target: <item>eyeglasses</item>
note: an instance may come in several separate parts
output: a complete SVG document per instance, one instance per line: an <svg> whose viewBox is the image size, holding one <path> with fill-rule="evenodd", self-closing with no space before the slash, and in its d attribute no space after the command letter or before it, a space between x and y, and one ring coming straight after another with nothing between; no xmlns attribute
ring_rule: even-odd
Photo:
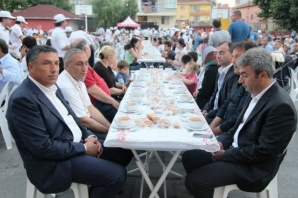
<svg viewBox="0 0 298 198"><path fill-rule="evenodd" d="M224 54L228 52L222 51L218 51L220 52L215 52L213 53L215 56L219 54L219 55L223 56L221 55L226 55Z"/></svg>

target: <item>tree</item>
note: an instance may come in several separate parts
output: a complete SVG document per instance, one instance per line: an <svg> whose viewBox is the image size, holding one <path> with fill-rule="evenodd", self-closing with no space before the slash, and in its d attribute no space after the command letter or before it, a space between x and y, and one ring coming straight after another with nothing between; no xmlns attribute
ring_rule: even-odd
<svg viewBox="0 0 298 198"><path fill-rule="evenodd" d="M262 11L259 15L259 17L268 18L272 17L274 19L278 26L285 29L291 29L293 28L297 30L298 28L298 1L296 0L282 0L284 1L276 0L254 0L254 4L259 5L259 6Z"/></svg>
<svg viewBox="0 0 298 198"><path fill-rule="evenodd" d="M99 0L94 0L92 1L93 9L93 13L95 17L95 21L97 26L109 27L113 27L114 26L118 23L124 20L127 16L132 16L130 17L134 18L138 10L137 5L135 0L103 0L97 1Z"/></svg>
<svg viewBox="0 0 298 198"><path fill-rule="evenodd" d="M138 11L138 6L136 0L125 0L123 11L121 15L122 15L121 20L121 21L125 20L129 15L131 18L135 18L136 14Z"/></svg>
<svg viewBox="0 0 298 198"><path fill-rule="evenodd" d="M2 4L0 4L0 9L7 10L11 12L13 12L17 10L20 10L25 9L29 7L35 6L40 4L53 5L65 10L69 11L71 8L70 3L69 5L69 0L2 0Z"/></svg>

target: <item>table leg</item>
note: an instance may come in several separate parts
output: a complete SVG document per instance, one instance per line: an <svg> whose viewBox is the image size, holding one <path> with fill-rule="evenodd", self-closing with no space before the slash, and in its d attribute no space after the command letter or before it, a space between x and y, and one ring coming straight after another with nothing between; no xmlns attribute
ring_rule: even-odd
<svg viewBox="0 0 298 198"><path fill-rule="evenodd" d="M136 163L139 168L141 173L145 180L148 186L151 191L154 190L154 187L147 173L144 168L144 164L142 162L140 158L135 150L132 150L132 152L136 160ZM159 198L158 193L157 195L157 190L154 195L155 196L150 197L152 198L154 197Z"/></svg>
<svg viewBox="0 0 298 198"><path fill-rule="evenodd" d="M175 163L179 156L181 152L182 151L176 151L174 155L170 161L168 165L163 173L155 186L151 192L151 193L149 197L150 198L152 198L156 196L159 189L169 173L171 169ZM151 184L152 184L150 180L149 180ZM147 174L146 176L148 177ZM151 191L151 188L150 189Z"/></svg>
<svg viewBox="0 0 298 198"><path fill-rule="evenodd" d="M153 151L154 153L154 155L158 161L161 166L165 169L166 169L166 167L160 158L157 152L158 151ZM174 171L170 170L170 173L182 179L183 177L184 176ZM175 154L173 153L172 153L173 155ZM179 155L178 158L180 157Z"/></svg>

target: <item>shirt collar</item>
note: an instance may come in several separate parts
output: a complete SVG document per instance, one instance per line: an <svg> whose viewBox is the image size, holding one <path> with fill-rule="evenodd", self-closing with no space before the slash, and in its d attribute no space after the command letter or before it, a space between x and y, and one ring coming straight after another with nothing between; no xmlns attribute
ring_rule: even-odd
<svg viewBox="0 0 298 198"><path fill-rule="evenodd" d="M55 84L51 86L48 88L44 86L31 77L30 74L28 76L31 81L44 93L46 94L47 93L56 93L57 89L57 86Z"/></svg>
<svg viewBox="0 0 298 198"><path fill-rule="evenodd" d="M76 87L80 87L82 82L81 81L77 81L70 75L68 71L64 70L63 72L65 72L66 76L70 79L71 83Z"/></svg>
<svg viewBox="0 0 298 198"><path fill-rule="evenodd" d="M218 70L219 73L227 73L227 72L233 64L232 63L228 65L229 66L223 67L221 66Z"/></svg>
<svg viewBox="0 0 298 198"><path fill-rule="evenodd" d="M270 87L274 84L276 80L274 79L272 83L266 88L265 89L255 96L252 96L251 94L252 99L257 100L258 101Z"/></svg>

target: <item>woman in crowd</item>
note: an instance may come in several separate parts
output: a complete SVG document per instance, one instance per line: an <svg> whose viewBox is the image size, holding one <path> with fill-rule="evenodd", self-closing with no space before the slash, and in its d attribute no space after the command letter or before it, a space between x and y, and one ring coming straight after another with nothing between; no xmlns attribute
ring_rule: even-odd
<svg viewBox="0 0 298 198"><path fill-rule="evenodd" d="M200 81L198 85L198 90L194 93L194 97L197 97L196 101L200 109L202 109L209 100L215 88L216 78L218 72L218 68L219 68L217 64L216 55L213 53L217 50L213 47L209 46L203 50L202 55L202 63L203 67L201 73L200 71L199 79Z"/></svg>
<svg viewBox="0 0 298 198"><path fill-rule="evenodd" d="M159 39L161 39L161 41L158 47L159 52L162 53L164 50L164 44L167 40L168 39L164 36L163 36Z"/></svg>
<svg viewBox="0 0 298 198"><path fill-rule="evenodd" d="M176 51L177 51L176 53L175 60L169 60L169 59L167 60L169 64L171 64L175 69L179 70L181 66L181 60L182 56L186 54L184 47L186 46L186 45L183 39L181 37L176 43Z"/></svg>
<svg viewBox="0 0 298 198"><path fill-rule="evenodd" d="M142 53L143 46L140 39L136 37L133 37L130 41L124 48L126 50L125 55L125 61L127 61L130 65L130 70L138 70L144 66L138 63L137 60L137 59L141 58L142 54L141 51Z"/></svg>
<svg viewBox="0 0 298 198"><path fill-rule="evenodd" d="M115 50L110 46L103 46L100 51L99 55L100 59L93 67L97 74L104 79L110 90L112 97L113 97L117 100L121 100L126 91L126 86L116 82L116 79L112 69L116 70L117 66L117 62Z"/></svg>

